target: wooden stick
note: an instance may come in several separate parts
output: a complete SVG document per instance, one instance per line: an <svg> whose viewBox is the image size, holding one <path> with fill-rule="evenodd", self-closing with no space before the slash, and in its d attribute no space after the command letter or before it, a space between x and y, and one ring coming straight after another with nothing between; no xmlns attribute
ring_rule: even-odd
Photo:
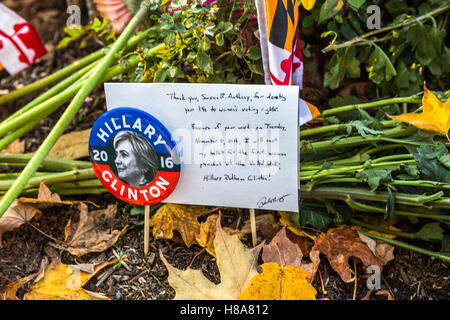
<svg viewBox="0 0 450 320"><path fill-rule="evenodd" d="M147 256L149 249L149 231L150 227L149 223L150 217L150 206L146 204L145 209L144 228L144 256Z"/></svg>
<svg viewBox="0 0 450 320"><path fill-rule="evenodd" d="M250 219L251 230L252 236L252 241L253 247L255 247L257 242L256 233L256 225L255 214L255 210L253 209L249 209Z"/></svg>

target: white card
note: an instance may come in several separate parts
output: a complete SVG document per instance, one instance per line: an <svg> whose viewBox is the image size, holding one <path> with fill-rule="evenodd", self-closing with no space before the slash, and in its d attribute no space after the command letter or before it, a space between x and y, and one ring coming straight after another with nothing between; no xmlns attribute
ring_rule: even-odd
<svg viewBox="0 0 450 320"><path fill-rule="evenodd" d="M298 105L299 87L292 86L201 84L142 83L105 83L105 90L108 110L119 107L130 107L140 109L154 116L169 130L177 143L181 159L181 175L176 189L164 202L173 203L291 211L298 212L298 166L299 160Z"/></svg>

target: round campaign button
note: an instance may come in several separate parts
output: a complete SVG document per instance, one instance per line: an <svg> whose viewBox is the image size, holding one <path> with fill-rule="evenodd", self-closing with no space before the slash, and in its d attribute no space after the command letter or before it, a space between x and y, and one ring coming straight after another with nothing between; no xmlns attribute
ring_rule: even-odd
<svg viewBox="0 0 450 320"><path fill-rule="evenodd" d="M113 195L126 202L137 205L152 205L160 202L170 195L176 187L180 174L179 155L174 141L170 133L161 122L149 114L141 110L133 108L115 108L105 113L98 118L91 130L89 141L89 155L94 171L101 182Z"/></svg>

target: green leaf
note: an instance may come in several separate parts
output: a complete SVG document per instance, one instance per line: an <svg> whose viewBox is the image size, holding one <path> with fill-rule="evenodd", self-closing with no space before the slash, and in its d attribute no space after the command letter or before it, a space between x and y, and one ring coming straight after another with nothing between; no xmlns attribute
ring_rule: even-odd
<svg viewBox="0 0 450 320"><path fill-rule="evenodd" d="M344 1L340 0L325 0L325 1L321 7L320 12L319 19L318 23L320 24L326 20L330 19L338 14L343 7L344 5Z"/></svg>
<svg viewBox="0 0 450 320"><path fill-rule="evenodd" d="M397 214L395 208L395 196L390 186L388 186L388 198L386 203L384 219L393 219L397 218Z"/></svg>
<svg viewBox="0 0 450 320"><path fill-rule="evenodd" d="M450 234L445 234L443 235L442 244L442 248L440 252L447 255L450 254Z"/></svg>
<svg viewBox="0 0 450 320"><path fill-rule="evenodd" d="M358 9L364 4L365 0L347 0L347 4L348 2L353 8Z"/></svg>
<svg viewBox="0 0 450 320"><path fill-rule="evenodd" d="M443 239L444 230L440 227L440 223L439 222L435 222L433 223L429 223L422 227L420 231L416 232L414 235L418 238L422 240L429 241L442 241Z"/></svg>
<svg viewBox="0 0 450 320"><path fill-rule="evenodd" d="M372 192L376 190L382 183L386 183L393 180L391 174L395 170L399 167L393 167L391 168L372 168L366 169L357 173L356 173L355 177L368 184Z"/></svg>
<svg viewBox="0 0 450 320"><path fill-rule="evenodd" d="M380 85L383 80L389 81L393 77L397 75L397 73L392 63L383 50L377 45L372 42L371 44L376 48L369 57L368 61L368 65L366 69L369 73L369 79L375 83Z"/></svg>
<svg viewBox="0 0 450 320"><path fill-rule="evenodd" d="M440 159L445 162L449 153L445 145L440 142L434 145L420 146L422 147L417 148L417 152L413 152L413 156L416 161L417 166L422 176L429 180L441 182L450 183L450 171L445 167L441 165Z"/></svg>
<svg viewBox="0 0 450 320"><path fill-rule="evenodd" d="M197 65L204 71L208 73L211 73L213 69L213 63L209 55L207 54L203 51L199 50L197 54Z"/></svg>
<svg viewBox="0 0 450 320"><path fill-rule="evenodd" d="M219 22L217 29L223 33L226 33L232 30L233 28L233 24L230 22L226 22L220 21L222 22Z"/></svg>
<svg viewBox="0 0 450 320"><path fill-rule="evenodd" d="M252 46L247 50L246 54L246 58L247 57L252 60L260 60L261 58L261 49L257 46Z"/></svg>
<svg viewBox="0 0 450 320"><path fill-rule="evenodd" d="M331 224L333 220L334 219L324 212L316 210L311 210L307 208L302 208L300 211L301 225L304 226L308 225L313 226L313 227L325 232Z"/></svg>

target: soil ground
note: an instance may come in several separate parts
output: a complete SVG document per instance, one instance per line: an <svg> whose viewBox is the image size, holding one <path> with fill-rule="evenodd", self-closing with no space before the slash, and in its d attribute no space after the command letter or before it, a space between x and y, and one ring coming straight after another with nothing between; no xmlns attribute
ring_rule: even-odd
<svg viewBox="0 0 450 320"><path fill-rule="evenodd" d="M58 256L65 264L91 263L115 259L114 251L118 253L123 252L129 255L125 264L116 269L102 282L98 276L87 284L87 289L103 293L113 300L164 300L173 298L174 292L167 281L167 271L159 257L159 249L171 264L183 270L192 264L192 268L201 269L207 278L216 283L220 282L220 276L213 257L195 245L188 248L179 241L150 239L150 254L143 256L143 227L135 224L142 220L142 216L129 216L121 213L126 205L107 193L102 195L64 197L64 199L89 200L103 208L112 203L118 205L118 213L108 226L112 229L122 229L125 225L129 225L125 234L121 236L115 246L101 253L92 253L78 258L64 251L60 251L49 245L53 241L28 225L22 225L19 229L3 234L3 246L0 250L0 287L38 271L45 256L51 259ZM30 83L70 63L95 49L93 44L82 50L74 43L63 49L56 49L57 44L64 36L62 31L66 17L66 2L58 0L45 1L25 0L3 1L35 26L50 52L38 62L21 73L0 82L2 93ZM450 298L449 263L407 250L395 248L395 259L387 264L382 272L381 289L391 291L396 300L446 300ZM355 283L344 283L330 265L326 258L322 255L319 267L320 274L316 275L313 285L318 292L317 297L333 300L352 300ZM65 206L47 210L40 220L31 222L39 229L57 239L64 239L64 227L70 219L78 214L76 207ZM65 132L88 129L106 109L103 97L83 106ZM45 138L64 110L64 105L24 137L26 144L26 152L33 152ZM306 61L305 89L303 94L311 97L310 101L318 103L313 99L326 99L327 91L322 88L313 69L317 61ZM222 226L236 226L239 217L247 218L247 210L226 209L222 213ZM356 300L362 299L368 292L363 266L357 263L357 277ZM31 98L27 97L0 108L1 119L16 110ZM388 295L372 295L371 299L386 300ZM22 298L28 287L19 289L18 296ZM93 96L102 96L102 88L97 88ZM273 212L274 217L278 220L278 214ZM353 269L353 263L350 259L349 264ZM430 246L428 249L439 250Z"/></svg>

